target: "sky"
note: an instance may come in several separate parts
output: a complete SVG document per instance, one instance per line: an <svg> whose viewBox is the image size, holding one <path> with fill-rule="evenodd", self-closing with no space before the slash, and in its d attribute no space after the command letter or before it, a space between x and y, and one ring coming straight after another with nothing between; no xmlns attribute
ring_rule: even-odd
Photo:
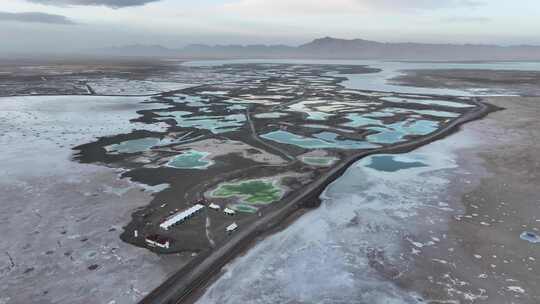
<svg viewBox="0 0 540 304"><path fill-rule="evenodd" d="M28 52L34 50L45 52L66 52L132 44L157 44L172 48L179 48L192 43L217 44L279 44L298 45L316 38L328 36L351 39L358 38L387 42L471 43L508 45L517 44L531 44L540 45L540 0L509 1L505 0L195 0L0 0L0 52Z"/></svg>

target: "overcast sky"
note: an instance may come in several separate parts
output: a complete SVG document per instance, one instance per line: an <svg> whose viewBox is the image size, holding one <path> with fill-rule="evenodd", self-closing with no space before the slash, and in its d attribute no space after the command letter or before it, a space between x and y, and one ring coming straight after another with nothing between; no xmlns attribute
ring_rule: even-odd
<svg viewBox="0 0 540 304"><path fill-rule="evenodd" d="M540 0L509 1L505 0L195 0L0 0L0 52L39 50L44 51L57 50L68 51L138 43L145 44L159 44L169 47L180 47L190 43L229 44L280 43L297 45L319 37L359 38L390 42L429 42L511 44L540 44Z"/></svg>

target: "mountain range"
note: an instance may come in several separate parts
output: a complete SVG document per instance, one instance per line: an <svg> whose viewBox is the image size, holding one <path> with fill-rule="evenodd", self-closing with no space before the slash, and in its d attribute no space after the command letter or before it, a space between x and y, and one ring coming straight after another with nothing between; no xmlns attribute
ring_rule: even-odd
<svg viewBox="0 0 540 304"><path fill-rule="evenodd" d="M341 39L329 37L324 37L299 46L275 45L212 45L197 44L189 45L181 49L172 49L157 45L132 45L99 49L91 52L95 54L111 56L142 57L167 57L191 59L239 59L246 58L255 59L259 58L270 59L294 58L317 59L375 59L398 60L540 60L540 46L528 45L506 46L471 44L437 44L415 43L388 43L359 39Z"/></svg>

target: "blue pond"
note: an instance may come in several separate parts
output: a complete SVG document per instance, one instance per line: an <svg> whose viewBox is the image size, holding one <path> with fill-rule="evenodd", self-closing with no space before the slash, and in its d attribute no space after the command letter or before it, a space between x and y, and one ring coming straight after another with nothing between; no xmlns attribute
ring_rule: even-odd
<svg viewBox="0 0 540 304"><path fill-rule="evenodd" d="M383 122L380 120L367 117L366 116L368 115L356 113L350 113L352 114L348 114L347 113L346 118L351 121L342 125L349 127L355 127L353 128L369 125L383 125ZM393 115L392 113L391 116Z"/></svg>
<svg viewBox="0 0 540 304"><path fill-rule="evenodd" d="M381 155L379 156L375 156L371 157L371 162L365 166L374 169L378 171L391 172L395 172L401 170L412 168L421 167L428 167L425 163L417 161L408 162L396 160L396 157L391 155Z"/></svg>
<svg viewBox="0 0 540 304"><path fill-rule="evenodd" d="M536 233L525 231L520 236L520 238L527 241L531 243L540 243L540 235L539 237Z"/></svg>
<svg viewBox="0 0 540 304"><path fill-rule="evenodd" d="M369 127L368 129L373 131L377 131L377 133L369 135L366 137L369 142L378 143L384 143L391 144L399 142L404 141L404 137L408 135L426 135L432 133L438 129L438 122L434 121L426 120L420 120L414 121L408 120L406 121L400 122L388 125L385 127Z"/></svg>
<svg viewBox="0 0 540 304"><path fill-rule="evenodd" d="M341 140L337 139L337 134L330 132L323 132L315 134L314 137L306 137L285 131L280 130L271 132L261 135L262 138L281 143L293 145L309 149L333 148L336 149L367 149L376 148L380 146L363 141L349 140Z"/></svg>

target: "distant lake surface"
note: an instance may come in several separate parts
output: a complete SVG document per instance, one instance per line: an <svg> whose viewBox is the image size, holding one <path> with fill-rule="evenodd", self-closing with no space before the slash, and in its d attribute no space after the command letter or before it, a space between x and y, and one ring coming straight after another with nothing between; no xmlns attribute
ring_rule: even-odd
<svg viewBox="0 0 540 304"><path fill-rule="evenodd" d="M434 88L428 88L393 84L388 81L403 74L407 70L448 69L456 69L469 70L473 69L494 70L540 71L540 62L511 61L505 62L473 62L469 63L457 62L415 62L393 61L367 60L304 60L292 59L288 60L284 59L254 59L252 60L244 59L242 60L222 60L192 61L184 63L182 65L198 67L223 65L226 64L252 64L263 63L286 64L318 64L341 65L364 65L373 68L381 69L383 71L377 73L361 74L344 74L338 75L349 78L341 84L350 89L390 92L409 94L447 95L464 96L477 96L492 95L487 91L483 91L483 88L463 90L456 89Z"/></svg>

